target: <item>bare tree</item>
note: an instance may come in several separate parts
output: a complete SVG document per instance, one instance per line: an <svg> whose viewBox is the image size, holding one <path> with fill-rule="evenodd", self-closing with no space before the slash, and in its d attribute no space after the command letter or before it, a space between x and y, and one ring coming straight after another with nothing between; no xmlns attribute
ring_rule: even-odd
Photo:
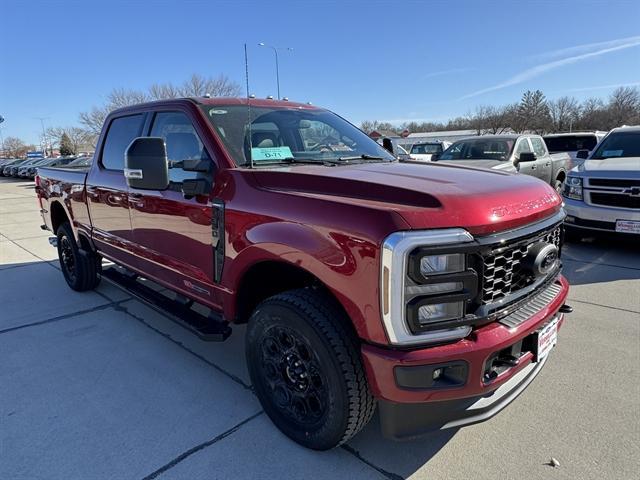
<svg viewBox="0 0 640 480"><path fill-rule="evenodd" d="M15 158L24 156L28 150L28 146L19 138L10 136L4 139L4 153L11 158Z"/></svg>
<svg viewBox="0 0 640 480"><path fill-rule="evenodd" d="M215 96L238 96L241 92L241 86L224 75L216 77L206 77L194 74L179 87L170 83L160 84L154 84L145 92L137 90L118 88L111 91L107 96L104 106L94 106L91 110L80 113L79 121L86 129L94 144L98 137L107 116L112 110L144 102L151 99L158 100L169 98L210 95Z"/></svg>
<svg viewBox="0 0 640 480"><path fill-rule="evenodd" d="M92 134L85 129L77 127L52 127L47 130L47 135L52 141L53 146L59 145L64 134L68 139L68 143L73 153L76 154L83 150L89 150L93 148L95 142Z"/></svg>
<svg viewBox="0 0 640 480"><path fill-rule="evenodd" d="M614 128L626 124L635 124L640 122L640 92L638 88L628 87L619 87L610 95L608 104L609 122L609 127Z"/></svg>
<svg viewBox="0 0 640 480"><path fill-rule="evenodd" d="M571 130L579 117L580 113L580 106L576 98L564 96L557 99L557 100L548 102L549 110L549 114L551 122L551 130L555 132L559 132Z"/></svg>

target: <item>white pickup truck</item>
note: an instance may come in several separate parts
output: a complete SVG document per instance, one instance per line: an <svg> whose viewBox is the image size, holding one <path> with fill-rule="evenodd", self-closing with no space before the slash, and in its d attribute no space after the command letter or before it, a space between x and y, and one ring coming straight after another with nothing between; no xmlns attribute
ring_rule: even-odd
<svg viewBox="0 0 640 480"><path fill-rule="evenodd" d="M569 173L563 191L567 216L565 220L565 234L567 239L578 239L588 230L640 235L640 127L621 127L613 130L603 139L583 164L572 169Z"/></svg>

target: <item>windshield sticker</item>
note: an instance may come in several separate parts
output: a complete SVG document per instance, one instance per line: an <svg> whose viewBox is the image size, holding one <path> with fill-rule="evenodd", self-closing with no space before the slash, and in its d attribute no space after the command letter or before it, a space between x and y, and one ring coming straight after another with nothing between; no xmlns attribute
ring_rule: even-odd
<svg viewBox="0 0 640 480"><path fill-rule="evenodd" d="M606 150L604 151L603 151L602 155L606 157L619 157L623 155L623 150Z"/></svg>
<svg viewBox="0 0 640 480"><path fill-rule="evenodd" d="M209 113L210 116L215 115L220 115L228 113L227 110L217 109L211 109L210 108Z"/></svg>
<svg viewBox="0 0 640 480"><path fill-rule="evenodd" d="M293 158L293 154L288 146L280 146L282 147L277 147L259 148L255 147L251 149L252 160L257 161L275 161L288 159Z"/></svg>

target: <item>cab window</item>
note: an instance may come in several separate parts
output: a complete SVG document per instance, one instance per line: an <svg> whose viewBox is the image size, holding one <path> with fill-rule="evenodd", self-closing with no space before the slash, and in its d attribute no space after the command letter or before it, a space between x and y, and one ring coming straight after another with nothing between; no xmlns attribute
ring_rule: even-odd
<svg viewBox="0 0 640 480"><path fill-rule="evenodd" d="M538 158L543 157L546 153L545 147L543 142L541 138L537 137L532 137L531 140L533 147L534 152Z"/></svg>
<svg viewBox="0 0 640 480"><path fill-rule="evenodd" d="M124 159L125 151L129 145L135 138L140 136L144 121L144 114L137 114L114 119L110 125L104 143L101 161L104 168L112 170L118 170L122 171L124 168Z"/></svg>
<svg viewBox="0 0 640 480"><path fill-rule="evenodd" d="M176 162L184 160L200 159L212 162L190 119L183 112L160 112L155 115L150 135L152 137L161 137L165 139L168 162ZM189 179L206 178L208 174L201 172L194 172L186 171L180 168L169 168L169 179L171 184L181 184L184 180Z"/></svg>
<svg viewBox="0 0 640 480"><path fill-rule="evenodd" d="M532 152L529 142L527 138L521 138L518 143L516 147L515 153L517 157L521 153L528 153Z"/></svg>

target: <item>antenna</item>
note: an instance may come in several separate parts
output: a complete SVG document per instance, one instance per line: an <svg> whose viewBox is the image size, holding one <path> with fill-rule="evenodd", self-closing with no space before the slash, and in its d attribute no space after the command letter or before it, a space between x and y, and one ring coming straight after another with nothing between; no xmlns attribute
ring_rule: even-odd
<svg viewBox="0 0 640 480"><path fill-rule="evenodd" d="M251 106L250 99L251 99L249 87L249 71L248 60L247 45L245 42L244 46L245 68L246 90L247 102L247 106L249 138L249 156L250 168L254 167L253 163L252 152L252 129L251 110Z"/></svg>

